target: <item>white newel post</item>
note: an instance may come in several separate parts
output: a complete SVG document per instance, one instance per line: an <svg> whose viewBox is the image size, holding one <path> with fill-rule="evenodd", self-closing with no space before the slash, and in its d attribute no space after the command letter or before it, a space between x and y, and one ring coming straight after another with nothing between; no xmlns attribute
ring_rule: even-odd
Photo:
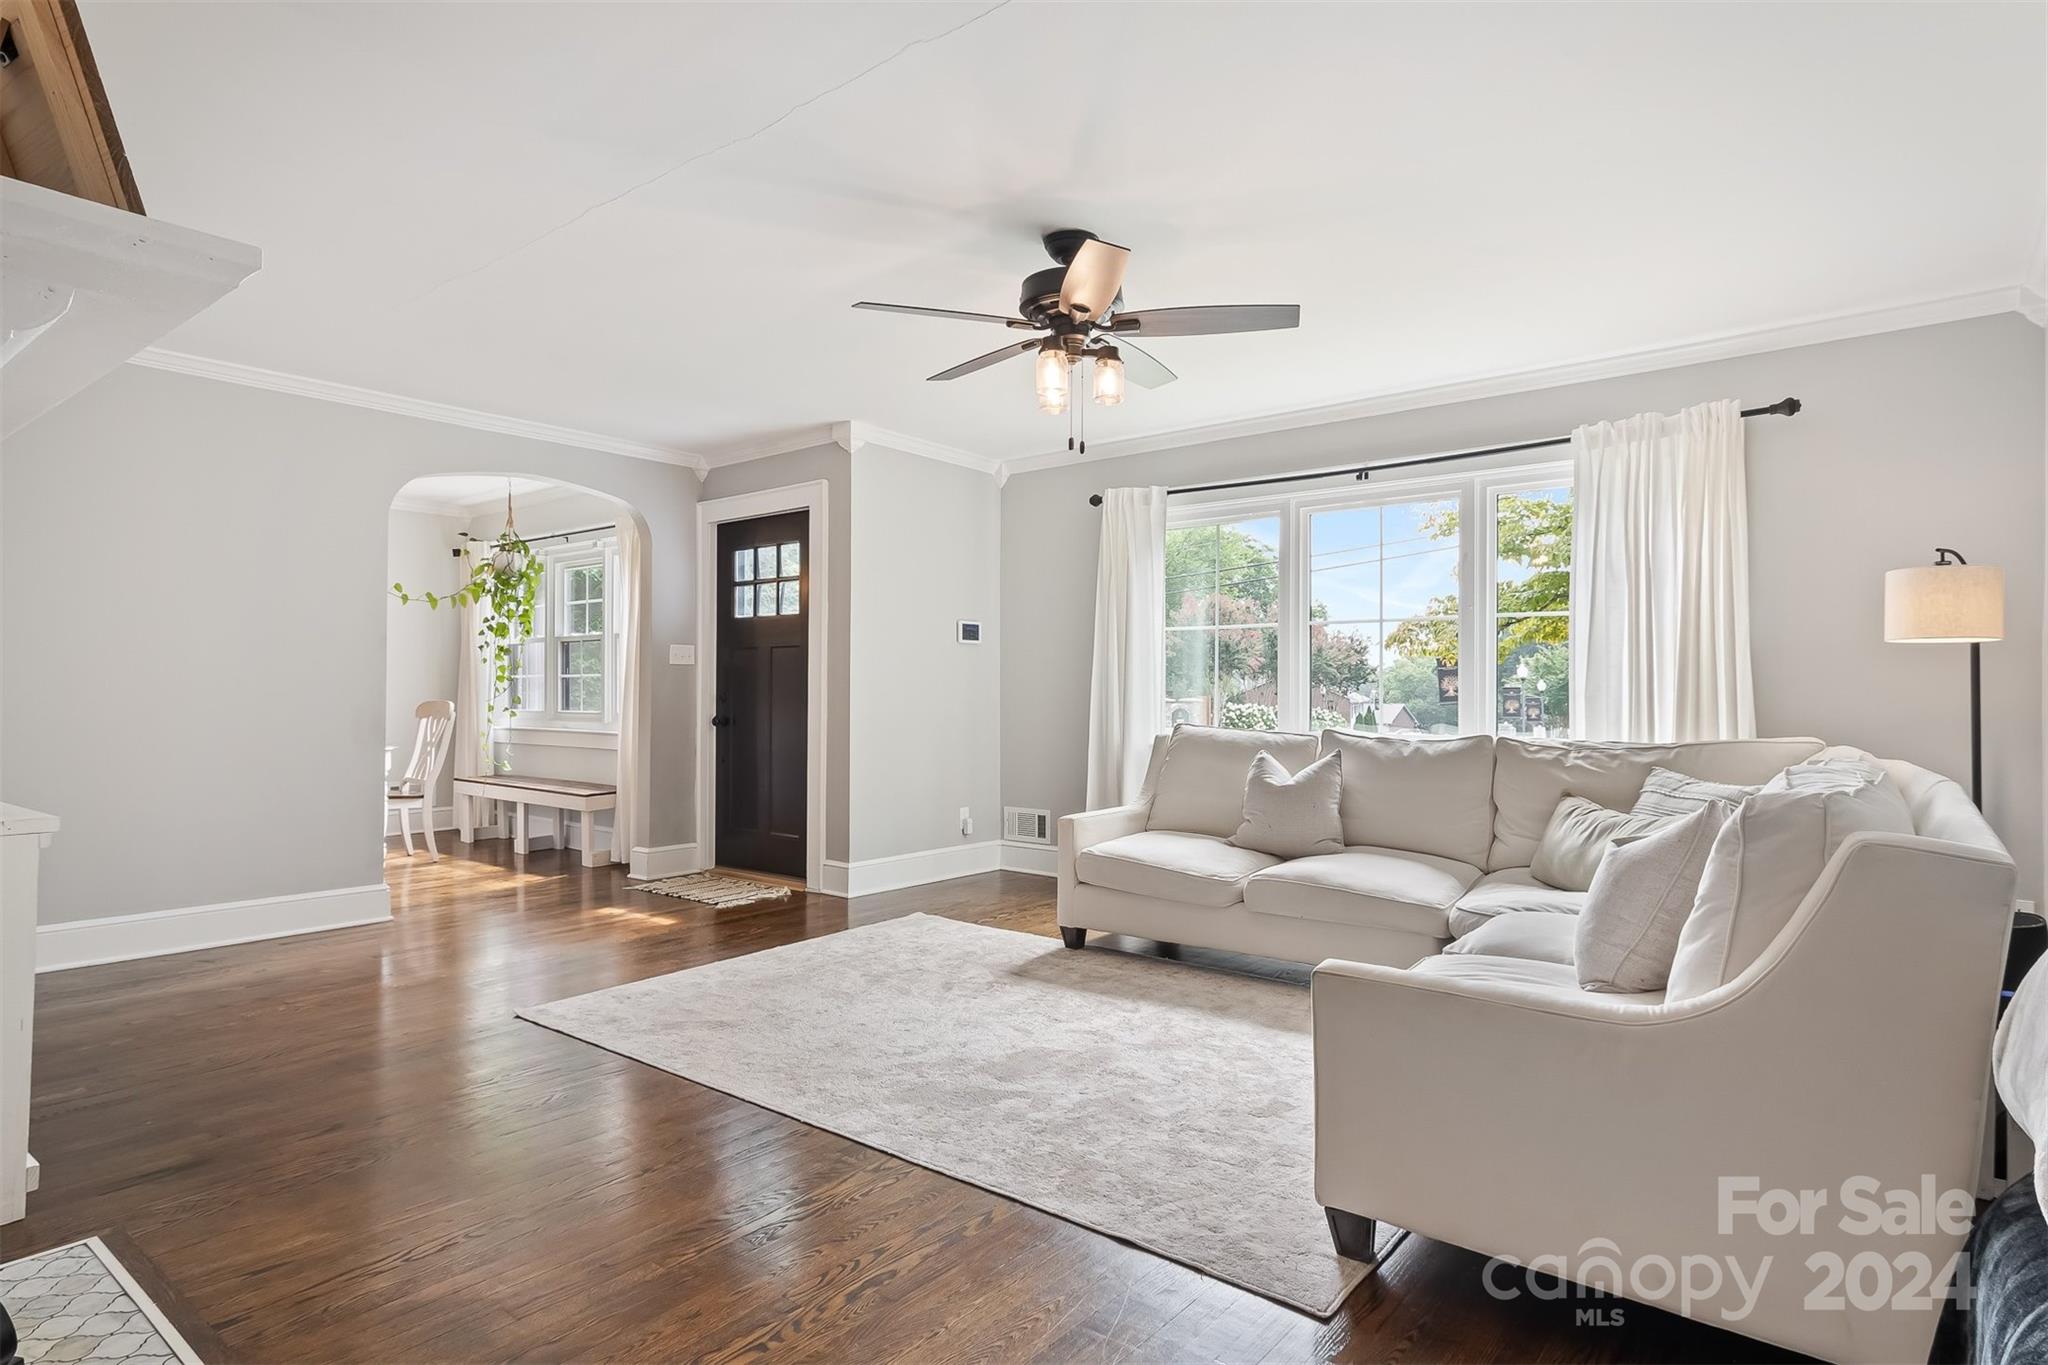
<svg viewBox="0 0 2048 1365"><path fill-rule="evenodd" d="M60 825L55 816L0 803L0 1225L25 1216L27 1192L34 1187L27 1145L37 918L38 857Z"/></svg>

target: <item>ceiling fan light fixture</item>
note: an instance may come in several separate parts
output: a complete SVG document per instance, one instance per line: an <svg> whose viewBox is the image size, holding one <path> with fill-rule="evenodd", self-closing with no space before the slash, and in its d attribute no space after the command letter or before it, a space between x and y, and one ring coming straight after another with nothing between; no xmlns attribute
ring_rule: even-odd
<svg viewBox="0 0 2048 1365"><path fill-rule="evenodd" d="M1105 346L1093 352L1093 397L1096 404L1104 406L1118 406L1124 401L1125 393L1124 365L1119 351L1114 346Z"/></svg>
<svg viewBox="0 0 2048 1365"><path fill-rule="evenodd" d="M1059 415L1067 410L1070 393L1070 358L1056 340L1049 339L1040 346L1035 364L1035 388L1039 410L1048 415Z"/></svg>

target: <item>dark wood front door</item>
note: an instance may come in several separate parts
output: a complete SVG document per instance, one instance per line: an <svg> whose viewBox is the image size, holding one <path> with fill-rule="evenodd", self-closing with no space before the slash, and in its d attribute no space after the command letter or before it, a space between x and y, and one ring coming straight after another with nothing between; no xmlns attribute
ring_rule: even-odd
<svg viewBox="0 0 2048 1365"><path fill-rule="evenodd" d="M808 694L808 628L811 609L807 512L795 512L720 525L715 710L711 721L716 749L716 863L802 878L806 873Z"/></svg>

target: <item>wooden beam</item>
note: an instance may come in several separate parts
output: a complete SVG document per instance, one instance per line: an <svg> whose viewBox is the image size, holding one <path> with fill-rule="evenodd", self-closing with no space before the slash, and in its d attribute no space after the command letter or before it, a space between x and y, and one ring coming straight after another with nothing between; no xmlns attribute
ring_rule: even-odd
<svg viewBox="0 0 2048 1365"><path fill-rule="evenodd" d="M74 0L0 0L0 33L12 41L14 59L0 69L0 174L139 214L145 212Z"/></svg>

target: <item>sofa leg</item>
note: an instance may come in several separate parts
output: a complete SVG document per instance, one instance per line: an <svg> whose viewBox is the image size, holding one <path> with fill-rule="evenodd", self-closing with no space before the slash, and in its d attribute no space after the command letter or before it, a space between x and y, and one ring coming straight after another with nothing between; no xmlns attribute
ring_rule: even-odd
<svg viewBox="0 0 2048 1365"><path fill-rule="evenodd" d="M1325 1211L1336 1252L1347 1258L1372 1264L1377 1260L1375 1248L1376 1224L1374 1220L1336 1208L1326 1207Z"/></svg>
<svg viewBox="0 0 2048 1365"><path fill-rule="evenodd" d="M1080 949L1085 946L1087 931L1084 927L1061 925L1060 930L1061 937L1065 947L1072 949Z"/></svg>

